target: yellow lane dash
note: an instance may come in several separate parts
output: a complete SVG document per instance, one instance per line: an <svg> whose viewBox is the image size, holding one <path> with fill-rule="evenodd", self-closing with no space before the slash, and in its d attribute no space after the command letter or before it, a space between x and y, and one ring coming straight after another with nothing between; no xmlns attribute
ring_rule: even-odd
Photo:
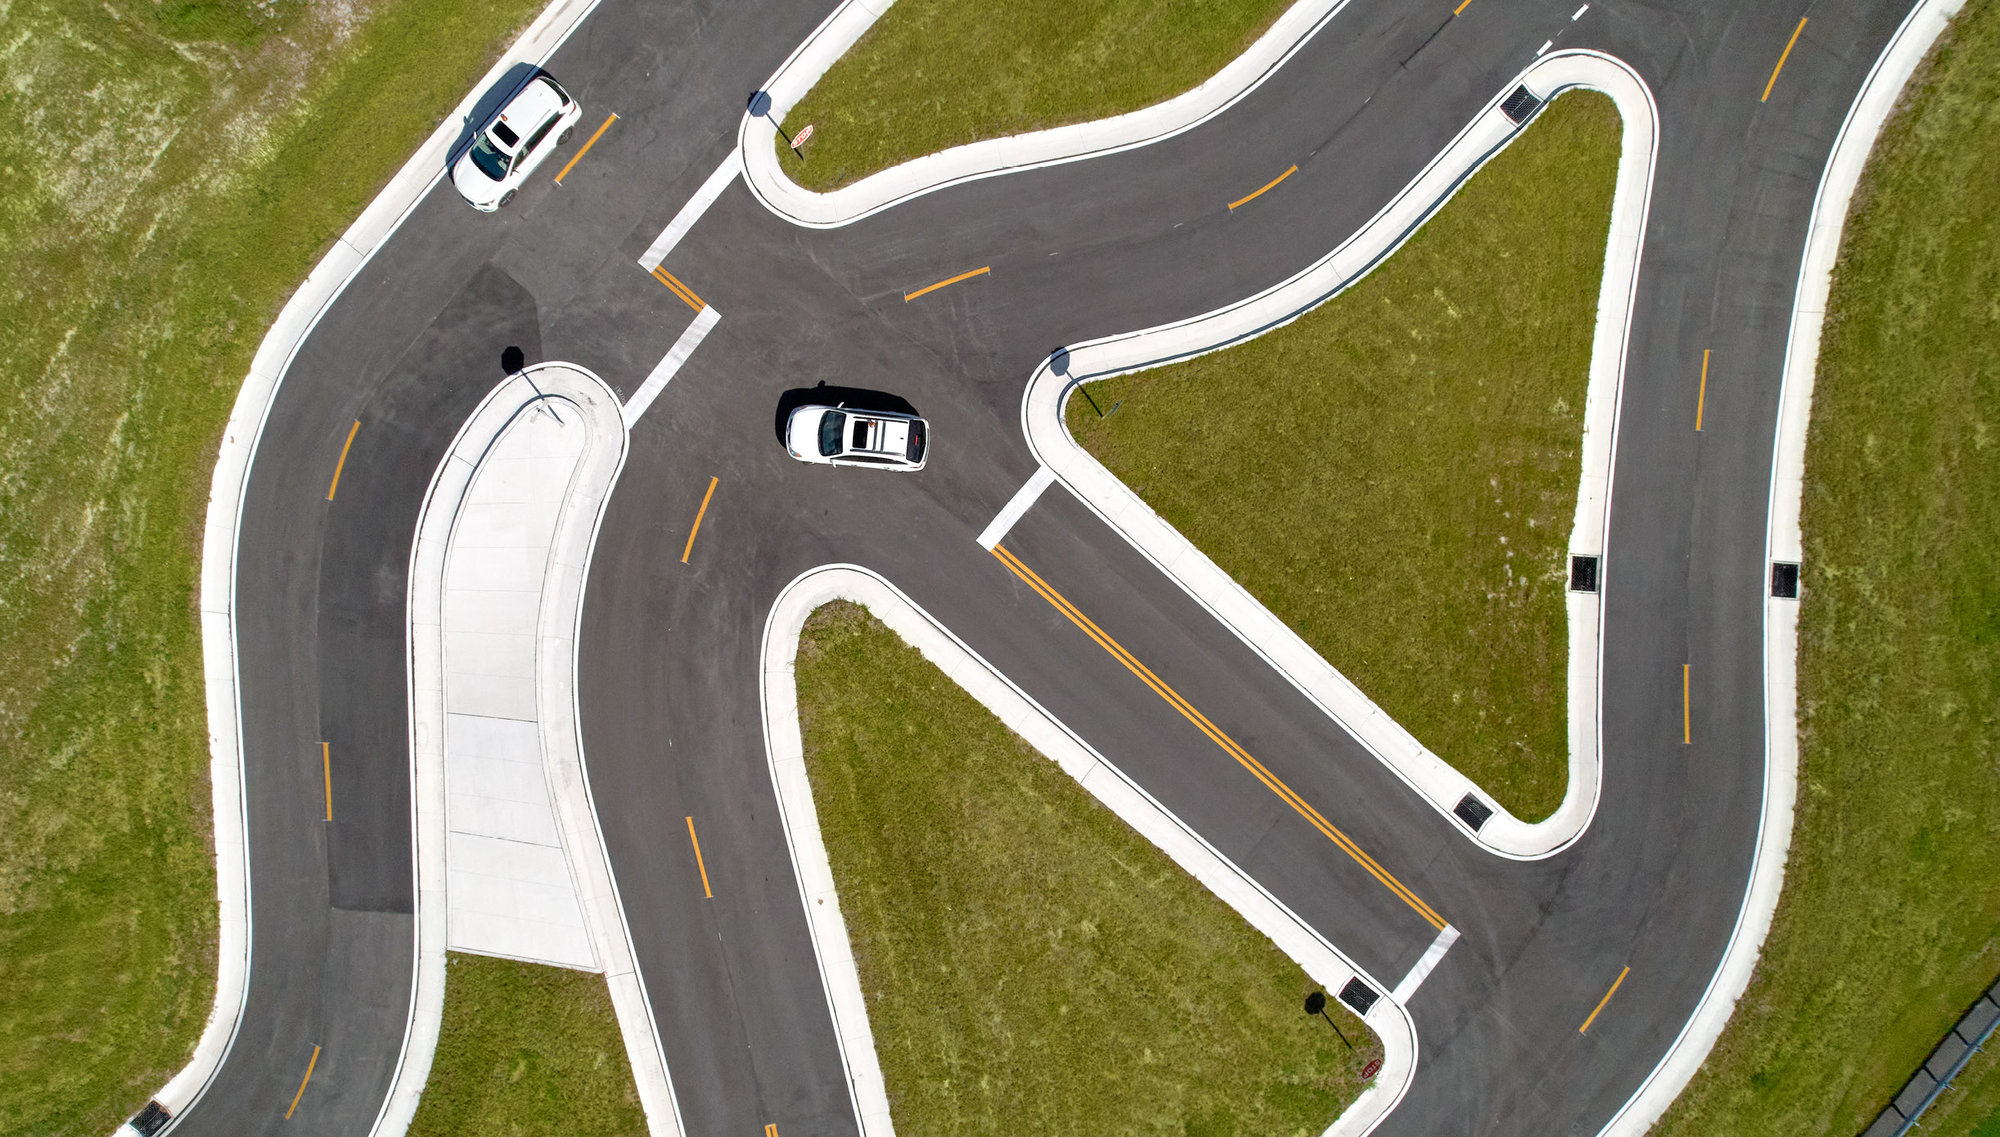
<svg viewBox="0 0 2000 1137"><path fill-rule="evenodd" d="M1767 101L1779 74L1808 21L1806 17L1802 17L1781 56L1769 79L1759 102Z"/></svg>
<svg viewBox="0 0 2000 1137"><path fill-rule="evenodd" d="M1004 547L996 545L991 551L1008 569L1059 611L1189 721L1392 892L1436 928L1442 930L1447 922L1316 810L1101 629Z"/></svg>
<svg viewBox="0 0 2000 1137"><path fill-rule="evenodd" d="M778 1137L778 1129L774 1122L766 1125L765 1130L765 1137Z"/></svg>
<svg viewBox="0 0 2000 1137"><path fill-rule="evenodd" d="M707 508L720 478L712 477L686 543L681 563L688 564L691 551Z"/></svg>
<svg viewBox="0 0 2000 1137"><path fill-rule="evenodd" d="M700 849L692 817L688 816L686 820L691 843L694 852L704 889L705 897L712 899L713 895L705 869L705 864Z"/></svg>
<svg viewBox="0 0 2000 1137"><path fill-rule="evenodd" d="M1704 349L1702 364L1695 428L1699 433L1703 428L1703 415L1705 407L1705 390L1710 358L1710 349Z"/></svg>
<svg viewBox="0 0 2000 1137"><path fill-rule="evenodd" d="M1579 1028L1579 1034L1586 1032L1598 1015L1608 1003L1630 971L1630 966L1626 966L1597 1005Z"/></svg>
<svg viewBox="0 0 2000 1137"><path fill-rule="evenodd" d="M1227 208L1231 211L1265 193L1299 170L1297 166L1293 165L1277 177L1252 193L1229 204Z"/></svg>
<svg viewBox="0 0 2000 1137"><path fill-rule="evenodd" d="M304 1077L293 1099L284 1116L287 1121L291 1118L301 1098L315 1066L317 1057L321 1049L320 1045L315 1045Z"/></svg>
<svg viewBox="0 0 2000 1137"><path fill-rule="evenodd" d="M652 270L652 275L671 290L678 297L688 304L698 313L705 309L706 304L683 283L662 267L657 267Z"/></svg>
<svg viewBox="0 0 2000 1137"><path fill-rule="evenodd" d="M1690 680L1690 664L1683 664L1683 744L1691 744Z"/></svg>
<svg viewBox="0 0 2000 1137"><path fill-rule="evenodd" d="M1453 14L1455 16L1460 14L1468 7L1472 0L1464 0L1454 9Z"/></svg>
<svg viewBox="0 0 2000 1137"><path fill-rule="evenodd" d="M333 500L345 461L360 424L359 420L355 420L346 439L339 457L327 496L327 500Z"/></svg>
<svg viewBox="0 0 2000 1137"><path fill-rule="evenodd" d="M555 184L560 185L565 177L589 151L619 116L613 112L604 122L570 161L554 179Z"/></svg>
<svg viewBox="0 0 2000 1137"><path fill-rule="evenodd" d="M323 773L325 797L325 821L332 821L330 770L330 744L323 740L322 745Z"/></svg>
<svg viewBox="0 0 2000 1137"><path fill-rule="evenodd" d="M905 293L904 300L908 302L931 292L973 277L988 274L991 266L985 266L980 268L962 273L909 293Z"/></svg>

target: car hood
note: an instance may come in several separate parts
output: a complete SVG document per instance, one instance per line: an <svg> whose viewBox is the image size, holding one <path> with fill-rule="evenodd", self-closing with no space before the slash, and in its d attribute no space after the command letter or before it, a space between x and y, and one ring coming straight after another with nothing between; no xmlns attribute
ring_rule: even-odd
<svg viewBox="0 0 2000 1137"><path fill-rule="evenodd" d="M474 163L469 146L453 165L450 174L453 185L466 200L477 208L489 210L497 208L497 204L504 191L504 182L491 179Z"/></svg>
<svg viewBox="0 0 2000 1137"><path fill-rule="evenodd" d="M817 435L820 423L829 408L816 406L795 409L789 418L786 435L786 446L793 455L816 459L820 458Z"/></svg>

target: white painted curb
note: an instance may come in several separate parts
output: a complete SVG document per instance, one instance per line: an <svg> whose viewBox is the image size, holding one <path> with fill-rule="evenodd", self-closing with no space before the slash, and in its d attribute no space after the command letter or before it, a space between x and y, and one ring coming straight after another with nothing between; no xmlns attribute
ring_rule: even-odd
<svg viewBox="0 0 2000 1137"><path fill-rule="evenodd" d="M221 438L204 527L200 604L218 887L219 930L216 1002L189 1061L154 1097L177 1120L206 1090L234 1042L247 996L251 935L246 802L244 798L240 704L235 649L235 571L243 494L266 418L290 362L322 315L420 200L443 176L445 156L482 93L518 62L545 62L594 8L598 0L555 0L507 51L336 242L285 305L260 344Z"/></svg>
<svg viewBox="0 0 2000 1137"><path fill-rule="evenodd" d="M1816 195L1804 251L1783 372L1771 485L1765 573L1771 561L1800 561L1803 552L1800 521L1807 428L1826 305L1849 206L1874 144L1908 81L1963 0L1924 0L1908 15L1874 65L1838 135ZM1753 976L1782 890L1794 814L1798 768L1796 699L1798 601L1769 598L1768 579L1755 582L1765 593L1764 664L1766 723L1763 808L1750 880L1727 949L1696 1010L1641 1087L1604 1128L1602 1137L1642 1137L1668 1108L1713 1049Z"/></svg>
<svg viewBox="0 0 2000 1137"><path fill-rule="evenodd" d="M372 1132L375 1137L402 1137L416 1113L435 1053L446 992L446 956L448 948L444 587L447 562L461 509L482 462L519 417L548 402L575 416L589 433L550 544L537 619L535 692L545 775L596 956L601 960L650 1132L658 1137L680 1137L683 1130L654 1020L643 988L582 765L575 685L575 643L588 564L605 505L625 462L628 438L617 394L597 376L575 365L544 362L503 381L486 396L454 440L427 493L411 553L408 602L412 777L416 813L419 892L417 972L411 1019L391 1089Z"/></svg>
<svg viewBox="0 0 2000 1137"><path fill-rule="evenodd" d="M1259 86L1343 8L1347 0L1299 0L1243 53L1197 87L1157 105L1109 118L963 145L906 162L826 194L805 190L785 175L776 157L776 125L895 0L846 0L779 68L764 86L772 102L767 118L745 115L738 131L746 183L755 197L775 214L803 227L828 228L845 225L926 193L986 177L1101 156L1163 140L1193 128L1223 112Z"/></svg>
<svg viewBox="0 0 2000 1137"><path fill-rule="evenodd" d="M1075 442L1062 421L1063 406L1079 383L1158 366L1227 347L1289 323L1356 282L1384 261L1454 194L1475 171L1519 136L1519 129L1498 107L1519 84L1545 99L1569 87L1599 90L1614 100L1625 123L1596 322L1586 404L1578 500L1570 544L1572 554L1602 554L1629 327L1657 151L1658 115L1650 91L1634 71L1616 59L1594 52L1564 52L1544 56L1514 80L1404 190L1346 242L1294 277L1245 300L1188 320L1071 346L1061 374L1046 360L1032 377L1022 408L1023 429L1035 454L1073 493L1401 778L1460 832L1495 854L1516 859L1546 858L1573 843L1586 829L1598 803L1601 778L1599 681L1601 630L1598 594L1569 593L1569 780L1563 804L1548 818L1532 823L1519 820L1394 721L1255 598ZM1477 832L1451 811L1470 792L1494 811Z"/></svg>
<svg viewBox="0 0 2000 1137"><path fill-rule="evenodd" d="M1357 975L1383 995L1363 1019L1384 1043L1384 1066L1373 1082L1325 1132L1325 1137L1358 1137L1372 1130L1400 1102L1414 1075L1419 1050L1413 1020L1388 985L1363 972L1333 945L887 580L858 565L830 565L806 571L787 585L772 606L763 638L760 695L768 757L786 838L864 1137L892 1137L889 1106L859 979L806 773L798 715L795 661L801 630L811 611L837 598L862 604L1001 720L1267 937L1328 991L1337 991Z"/></svg>

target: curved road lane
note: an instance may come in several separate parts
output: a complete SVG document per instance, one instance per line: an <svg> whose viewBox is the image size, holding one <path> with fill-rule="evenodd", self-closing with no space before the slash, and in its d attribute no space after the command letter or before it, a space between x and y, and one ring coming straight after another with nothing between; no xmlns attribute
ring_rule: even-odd
<svg viewBox="0 0 2000 1137"><path fill-rule="evenodd" d="M757 712L757 648L771 599L798 571L835 560L884 573L1383 982L1394 984L1435 930L973 541L1034 468L1018 425L1025 378L1052 347L1206 312L1288 276L1357 229L1530 60L1543 40L1615 53L1645 76L1662 108L1660 157L1630 352L1605 577L1604 798L1589 833L1557 858L1522 865L1481 853L1076 501L1053 489L1013 528L1004 545L1464 933L1412 1004L1422 1046L1415 1084L1382 1133L1595 1133L1630 1096L1681 1028L1716 966L1739 906L1762 800L1761 561L1779 369L1811 196L1846 107L1906 8L1885 2L1818 5L1768 102L1758 99L1805 6L1597 4L1572 23L1570 3L1472 3L1457 20L1435 4L1352 4L1259 90L1204 126L1153 147L948 189L839 231L786 226L733 184L666 265L725 316L639 424L591 566L580 667L585 755L634 939L689 1132L852 1132L855 1123L773 800ZM587 365L629 396L693 313L632 262L731 147L744 98L827 13L829 4L660 7L606 1L550 63L592 114L622 117L559 190L541 180L499 217L478 216L436 188L321 322L290 369L260 443L244 511L238 599L255 916L250 1006L222 1073L175 1131L363 1133L374 1120L400 1047L413 965L403 596L415 512L447 442L499 373L501 348ZM915 478L806 468L785 457L772 432L781 397L820 381L896 392L934 422L935 457ZM679 822L696 816L715 898L704 899ZM1680 744L1680 667L1692 664L1695 744ZM1703 433L1691 429L1701 349L1714 352ZM321 822L320 742L330 744L335 821ZM903 293L985 264L992 272L906 303ZM1299 172L1242 211L1222 208L1293 164ZM709 478L718 485L687 565L680 556ZM1587 1035L1577 1029L1624 967L1631 972ZM315 1045L322 1051L293 1119L281 1120ZM336 497L324 497L344 437L359 419Z"/></svg>

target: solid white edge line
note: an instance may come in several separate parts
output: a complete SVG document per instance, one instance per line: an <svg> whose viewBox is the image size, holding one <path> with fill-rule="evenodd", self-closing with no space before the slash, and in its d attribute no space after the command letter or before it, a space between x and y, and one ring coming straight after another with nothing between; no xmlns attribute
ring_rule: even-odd
<svg viewBox="0 0 2000 1137"><path fill-rule="evenodd" d="M977 537L978 544L989 551L999 543L1055 479L1053 472L1045 466L1040 466Z"/></svg>
<svg viewBox="0 0 2000 1137"><path fill-rule="evenodd" d="M1479 168L1522 134L1498 107L1517 85L1532 84L1551 98L1572 86L1602 91L1618 105L1624 128L1591 356L1572 552L1600 553L1615 464L1617 424L1658 140L1658 112L1649 88L1625 63L1597 52L1568 50L1544 56L1507 84L1452 143L1366 225L1313 265L1251 298L1174 323L1069 346L1065 374L1045 360L1035 371L1022 402L1022 425L1032 452L1086 505L1388 767L1465 837L1498 856L1526 861L1554 855L1577 840L1590 824L1601 794L1601 608L1595 595L1570 593L1565 607L1570 619L1568 783L1562 805L1549 818L1530 824L1513 816L1386 714L1253 596L1077 444L1062 423L1062 407L1078 384L1212 352L1287 324L1357 281L1385 260ZM1495 809L1476 833L1451 811L1467 792Z"/></svg>
<svg viewBox="0 0 2000 1137"><path fill-rule="evenodd" d="M598 0L556 0L529 25L329 250L285 304L260 343L219 442L204 525L200 596L204 681L209 731L211 794L218 883L218 955L216 999L189 1061L152 1097L170 1112L168 1133L207 1090L233 1046L247 1001L252 934L247 804L243 789L241 712L234 639L236 622L235 568L245 488L266 421L290 362L325 312L431 188L444 178L444 159L477 98L518 62L544 63L595 8Z"/></svg>
<svg viewBox="0 0 2000 1137"><path fill-rule="evenodd" d="M1392 996L1399 1003L1406 1004L1461 935L1455 926L1448 925L1441 929L1429 947L1394 989Z"/></svg>
<svg viewBox="0 0 2000 1137"><path fill-rule="evenodd" d="M847 599L863 605L1017 734L1078 781L1082 787L1240 915L1326 989L1335 992L1356 976L1383 993L1389 989L1359 968L1319 933L885 578L858 565L836 564L807 570L787 584L772 605L763 637L760 694L767 754L786 838L864 1137L888 1137L893 1131L871 1029L804 765L794 665L801 631L809 613L830 600ZM1363 1019L1384 1043L1384 1066L1370 1086L1324 1131L1324 1137L1359 1137L1376 1127L1402 1099L1412 1081L1419 1053L1415 1025L1402 1003L1392 996L1379 999Z"/></svg>
<svg viewBox="0 0 2000 1137"><path fill-rule="evenodd" d="M639 259L638 264L650 273L659 267L679 242L742 170L741 148L734 150L706 179Z"/></svg>
<svg viewBox="0 0 2000 1137"><path fill-rule="evenodd" d="M1664 1056L1602 1132L1602 1137L1643 1137L1687 1085L1719 1039L1753 976L1782 891L1796 799L1798 751L1796 708L1797 601L1770 598L1766 575L1771 560L1801 560L1802 536L1799 525L1807 428L1825 310L1849 205L1876 140L1891 115L1905 85L1961 5L1961 0L1924 0L1910 12L1874 64L1835 141L1815 199L1796 293L1782 379L1772 470L1765 559L1754 585L1765 595L1764 649L1766 744L1763 805L1751 876L1726 950L1699 1003Z"/></svg>
<svg viewBox="0 0 2000 1137"><path fill-rule="evenodd" d="M796 225L821 228L843 226L924 193L982 178L1105 155L1170 138L1215 117L1256 89L1344 7L1346 0L1299 0L1284 11L1258 40L1202 84L1162 103L1114 117L963 145L906 162L825 194L801 188L782 171L775 148L776 125L840 56L865 33L894 0L845 0L775 72L764 88L773 101L767 117L742 116L737 145L744 158L745 182L762 205Z"/></svg>
<svg viewBox="0 0 2000 1137"><path fill-rule="evenodd" d="M686 362L720 318L720 312L712 306L703 307L621 410L623 421L628 429L635 424Z"/></svg>

